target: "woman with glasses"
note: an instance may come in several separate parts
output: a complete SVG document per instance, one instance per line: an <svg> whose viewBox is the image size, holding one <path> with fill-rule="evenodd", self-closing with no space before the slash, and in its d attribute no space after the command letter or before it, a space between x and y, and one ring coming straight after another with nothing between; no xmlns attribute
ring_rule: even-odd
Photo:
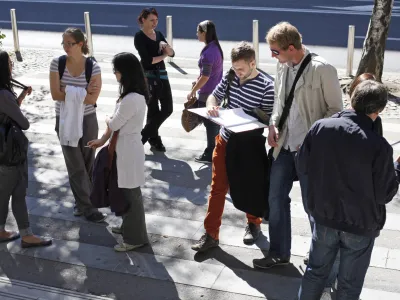
<svg viewBox="0 0 400 300"><path fill-rule="evenodd" d="M94 222L102 222L106 216L93 207L90 200L90 194L92 185L91 180L92 171L95 155L95 150L85 147L88 141L98 138L98 125L96 111L96 103L100 93L102 81L100 67L93 59L83 56L89 53L86 39L82 31L77 28L68 28L63 34L63 39L62 44L67 56L63 56L53 59L50 68L50 86L52 98L55 102L56 120L56 132L60 139L60 119L61 103L66 100L66 87L71 86L86 89L87 93L83 101L84 105L82 130L83 134L78 143L77 147L61 145L69 177L69 181L75 200L74 216L85 216L87 220ZM91 72L85 69L91 67ZM90 81L88 84L88 77L90 77Z"/></svg>
<svg viewBox="0 0 400 300"><path fill-rule="evenodd" d="M0 242L6 242L18 239L21 235L21 244L22 248L42 246L47 246L52 244L51 239L45 239L35 236L31 231L26 203L26 191L28 182L27 153L25 151L17 162L14 158L12 163L1 156L0 169ZM20 110L20 106L26 96L31 94L32 88L27 86L18 97L14 91L12 81L12 70L13 64L10 59L8 53L0 50L0 136L3 136L11 121L22 130L27 130L30 126L29 122ZM10 197L12 202L12 211L17 223L19 232L6 231L5 228L8 212ZM24 136L26 146L28 142ZM1 149L2 155L4 149Z"/></svg>
<svg viewBox="0 0 400 300"><path fill-rule="evenodd" d="M165 152L165 148L159 135L159 129L162 124L173 112L173 102L171 89L164 61L167 56L173 57L175 53L171 46L169 45L160 31L155 30L158 23L158 12L153 8L145 9L139 15L138 20L141 30L135 34L134 44L141 58L141 63L143 67L148 84L150 93L150 99L148 103L147 121L146 125L142 131L142 140L143 144L149 142L152 151L156 151ZM160 101L161 110L158 106Z"/></svg>
<svg viewBox="0 0 400 300"><path fill-rule="evenodd" d="M218 40L215 25L212 21L207 20L200 23L197 27L197 36L199 41L204 43L205 45L200 54L198 65L200 69L200 74L191 91L186 98L189 100L196 96L196 92L198 91L198 107L205 107L208 96L211 94L222 78L223 68L223 52ZM207 146L203 153L198 157L194 159L198 162L205 163L211 163L213 151L215 147L215 139L219 132L219 125L216 124L205 118L204 117L203 123L206 128L207 140Z"/></svg>
<svg viewBox="0 0 400 300"><path fill-rule="evenodd" d="M118 187L121 191L122 199L115 199L119 201L124 201L128 209L123 215L123 222L121 227L113 227L112 231L123 236L123 243L115 246L114 249L120 252L130 251L143 246L148 243L144 208L140 186L145 183L145 178L144 167L145 157L144 148L141 139L141 131L145 116L146 106L146 102L148 99L148 93L142 68L140 63L136 56L130 53L120 53L115 56L113 60L113 67L116 78L120 85L120 93L113 117L106 119L107 128L101 139L94 140L89 142L88 146L94 149L101 147L109 140L113 132L119 131L116 144L116 157L117 177Z"/></svg>

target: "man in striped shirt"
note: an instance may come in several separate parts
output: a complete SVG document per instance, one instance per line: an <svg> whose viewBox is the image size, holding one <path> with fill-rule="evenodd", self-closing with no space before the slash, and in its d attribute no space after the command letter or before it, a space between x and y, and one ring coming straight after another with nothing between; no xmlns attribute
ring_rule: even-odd
<svg viewBox="0 0 400 300"><path fill-rule="evenodd" d="M240 42L231 52L232 69L234 70L235 75L230 84L228 95L226 95L228 84L228 75L224 76L222 80L207 100L207 108L209 116L218 116L218 112L221 108L221 104L225 97L229 100L226 109L241 108L247 113L253 113L253 110L257 108L262 110L268 117L272 112L274 100L274 89L273 82L265 75L259 72L256 67L255 52L252 46L246 42ZM196 244L192 245L193 250L203 252L211 248L219 246L219 233L226 195L229 188L225 161L226 151L226 146L230 136L231 132L222 126L219 134L216 138L216 144L213 155L212 164L212 177L211 190L209 198L208 210L204 221L205 233ZM259 236L262 219L249 214L247 214L248 225L246 226L245 235L243 240L247 245L255 242Z"/></svg>

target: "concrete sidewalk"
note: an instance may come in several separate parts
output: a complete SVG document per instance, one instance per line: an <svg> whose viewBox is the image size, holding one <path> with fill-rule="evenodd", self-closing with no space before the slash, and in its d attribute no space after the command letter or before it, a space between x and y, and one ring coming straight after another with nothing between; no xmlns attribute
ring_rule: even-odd
<svg viewBox="0 0 400 300"><path fill-rule="evenodd" d="M203 221L206 214L211 178L211 166L195 162L194 158L205 150L205 130L201 126L189 133L184 132L181 125L181 111L192 82L196 77L198 70L196 62L182 59L176 61L180 69L167 64L174 101L174 112L159 130L167 149L167 153L153 153L147 144L145 165L146 183L142 188L150 245L129 253L115 253L112 246L121 241L121 237L112 233L110 227L120 224L121 220L110 213L110 209L101 209L108 214L105 224L94 224L73 215L74 198L68 184L68 176L58 139L54 130L54 103L49 94L48 70L51 58L59 53L48 51L33 51L25 49L25 62L16 64L17 69L22 65L39 67L35 69L20 69L17 79L33 86L34 93L23 102L22 110L32 124L26 134L30 142L28 156L29 180L27 203L32 229L37 235L53 237L55 243L49 248L21 249L19 241L0 245L0 276L6 277L10 281L21 280L24 286L3 283L8 286L8 297L0 299L15 299L24 292L23 287L32 283L46 286L32 286L32 296L41 295L33 299L57 299L57 293L51 297L45 295L57 288L66 293L70 290L77 297L84 293L89 300L93 296L104 296L119 300L177 299L230 300L291 300L295 298L304 269L303 258L308 249L311 238L308 221L302 205L300 186L296 182L291 192L292 251L291 264L287 267L263 271L253 268L252 259L264 256L268 250L268 224L262 224L263 233L255 245L245 245L242 240L246 221L244 213L234 208L231 198L227 195L221 229L220 247L203 254L193 252L189 246L204 233ZM400 300L400 202L397 196L387 207L387 222L376 242L361 298L365 300ZM98 55L97 59L102 70L103 86L98 103L97 116L101 133L105 128L104 117L113 111L118 88L110 62L112 55ZM396 112L392 117L383 117L384 136L390 141L397 142L400 129L399 118ZM7 224L9 229L16 229L15 221L10 212ZM400 146L394 146L395 156L400 155ZM34 60L28 57L35 54L40 55Z"/></svg>

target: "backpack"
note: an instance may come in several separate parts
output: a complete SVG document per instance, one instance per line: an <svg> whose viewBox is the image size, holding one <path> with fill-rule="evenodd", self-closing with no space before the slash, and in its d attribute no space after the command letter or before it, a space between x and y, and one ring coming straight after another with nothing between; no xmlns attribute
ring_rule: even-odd
<svg viewBox="0 0 400 300"><path fill-rule="evenodd" d="M96 61L97 60L93 57L89 57L86 59L85 66L85 75L88 85L91 79L93 69L94 61ZM65 55L62 56L60 56L58 60L58 66L59 78L61 82L61 80L63 76L64 71L66 67L67 56ZM94 107L97 107L97 104L94 104Z"/></svg>
<svg viewBox="0 0 400 300"><path fill-rule="evenodd" d="M94 62L97 60L93 57L89 57L86 59L85 68L85 75L87 83L89 83L91 78ZM61 56L60 56L58 60L58 65L59 79L61 80L65 69L66 67L67 56L65 55Z"/></svg>
<svg viewBox="0 0 400 300"><path fill-rule="evenodd" d="M28 140L23 132L19 126L10 118L4 114L0 114L0 165L11 166L15 166L23 164L26 161L28 149Z"/></svg>

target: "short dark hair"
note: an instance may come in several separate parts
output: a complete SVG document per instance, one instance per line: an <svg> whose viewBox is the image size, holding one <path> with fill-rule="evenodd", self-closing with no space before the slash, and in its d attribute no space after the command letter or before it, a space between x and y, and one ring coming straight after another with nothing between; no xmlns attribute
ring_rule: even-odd
<svg viewBox="0 0 400 300"><path fill-rule="evenodd" d="M82 42L83 44L82 49L81 49L83 54L85 54L85 55L89 53L89 49L87 44L87 40L84 33L83 32L80 28L68 28L64 31L63 35L71 35L75 42L79 43Z"/></svg>
<svg viewBox="0 0 400 300"><path fill-rule="evenodd" d="M158 17L158 13L156 9L154 8L146 8L142 10L137 19L138 24L141 25L143 24L142 18L147 19L150 14L152 14Z"/></svg>
<svg viewBox="0 0 400 300"><path fill-rule="evenodd" d="M140 94L144 96L147 103L149 100L149 95L147 85L146 83L142 66L138 58L134 54L126 52L123 52L115 55L112 61L114 71L121 73L120 86L119 90L121 99L128 94L133 92Z"/></svg>
<svg viewBox="0 0 400 300"><path fill-rule="evenodd" d="M387 90L384 85L376 81L372 80L366 80L358 84L356 87L351 98L351 104L354 110L359 113L363 113L368 115L374 113L378 113L382 111L385 107L387 103L388 99L388 95Z"/></svg>
<svg viewBox="0 0 400 300"><path fill-rule="evenodd" d="M243 41L236 46L232 49L231 54L231 60L232 62L236 62L240 60L245 60L246 62L250 62L255 59L255 51L251 44L247 42Z"/></svg>

